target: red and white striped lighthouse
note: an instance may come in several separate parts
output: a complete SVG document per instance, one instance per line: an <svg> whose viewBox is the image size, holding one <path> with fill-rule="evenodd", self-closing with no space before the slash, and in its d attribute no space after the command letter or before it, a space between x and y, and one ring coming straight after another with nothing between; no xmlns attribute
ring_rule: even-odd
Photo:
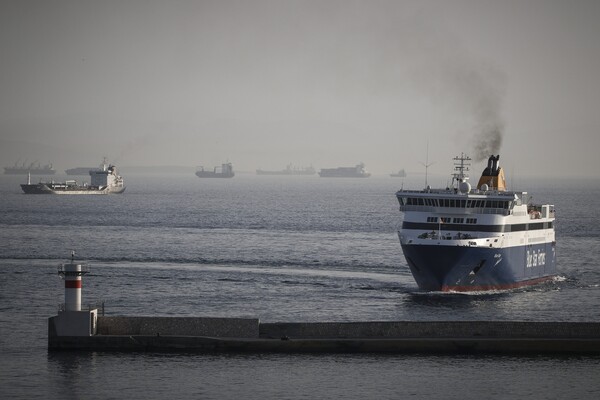
<svg viewBox="0 0 600 400"><path fill-rule="evenodd" d="M88 272L88 267L84 264L77 264L74 260L75 252L72 250L71 257L71 262L62 264L59 267L58 274L65 280L65 304L64 311L81 311L81 300L82 276Z"/></svg>

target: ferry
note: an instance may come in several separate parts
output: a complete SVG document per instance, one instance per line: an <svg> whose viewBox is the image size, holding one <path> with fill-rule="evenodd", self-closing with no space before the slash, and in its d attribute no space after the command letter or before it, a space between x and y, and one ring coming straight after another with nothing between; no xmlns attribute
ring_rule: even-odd
<svg viewBox="0 0 600 400"><path fill-rule="evenodd" d="M550 204L536 204L527 192L507 190L504 172L499 163L499 156L490 156L476 188L472 188L467 179L471 158L462 154L454 159L454 170L452 184L445 188L434 189L429 186L422 190L399 190L396 195L405 218L398 234L405 258L419 289L424 291L465 292L514 289L551 280L556 274L555 207Z"/></svg>
<svg viewBox="0 0 600 400"><path fill-rule="evenodd" d="M52 181L48 182L31 183L31 175L28 173L28 183L20 185L25 194L56 194L79 195L94 195L119 194L124 192L125 188L123 178L117 174L117 170L115 166L106 164L104 160L99 169L92 169L88 171L91 178L90 184L85 183L79 184L74 180L68 180L64 182L56 182Z"/></svg>

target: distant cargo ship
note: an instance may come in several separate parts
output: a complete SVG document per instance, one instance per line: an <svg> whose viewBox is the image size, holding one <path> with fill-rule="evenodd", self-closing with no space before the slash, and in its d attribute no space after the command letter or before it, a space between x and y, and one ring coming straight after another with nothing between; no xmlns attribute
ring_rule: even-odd
<svg viewBox="0 0 600 400"><path fill-rule="evenodd" d="M88 176L90 171L96 171L100 169L96 167L76 167L78 168L73 168L65 170L65 174L72 176Z"/></svg>
<svg viewBox="0 0 600 400"><path fill-rule="evenodd" d="M88 171L91 178L91 184L79 184L74 180L69 180L60 183L52 181L50 182L42 182L35 184L31 184L30 173L28 176L28 184L21 184L22 191L27 194L64 194L75 195L116 194L123 193L125 189L123 178L117 174L116 166L103 163L99 169L93 169Z"/></svg>
<svg viewBox="0 0 600 400"><path fill-rule="evenodd" d="M360 163L354 167L342 167L326 169L322 169L319 173L320 177L352 177L365 178L370 176L371 174L366 171L364 163Z"/></svg>
<svg viewBox="0 0 600 400"><path fill-rule="evenodd" d="M257 169L256 171L257 175L313 175L317 172L312 166L308 167L300 168L294 167L290 164L283 170L272 171Z"/></svg>
<svg viewBox="0 0 600 400"><path fill-rule="evenodd" d="M397 173L391 173L390 176L393 177L406 177L407 175L404 169L400 169Z"/></svg>
<svg viewBox="0 0 600 400"><path fill-rule="evenodd" d="M231 163L224 163L220 167L216 167L212 170L206 170L201 165L198 169L195 174L200 178L230 178L234 177L234 173L233 168Z"/></svg>
<svg viewBox="0 0 600 400"><path fill-rule="evenodd" d="M51 163L44 166L42 166L38 163L32 163L28 165L24 163L18 166L16 162L15 165L11 167L4 167L5 174L20 175L25 175L29 174L34 175L54 175L56 172Z"/></svg>

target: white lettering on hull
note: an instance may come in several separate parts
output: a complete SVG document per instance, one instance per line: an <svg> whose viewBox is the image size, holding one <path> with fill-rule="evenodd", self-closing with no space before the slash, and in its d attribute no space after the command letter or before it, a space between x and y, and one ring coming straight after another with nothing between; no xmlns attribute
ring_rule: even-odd
<svg viewBox="0 0 600 400"><path fill-rule="evenodd" d="M546 255L544 251L541 249L531 251L527 249L526 256L526 267L529 268L545 265L545 259Z"/></svg>

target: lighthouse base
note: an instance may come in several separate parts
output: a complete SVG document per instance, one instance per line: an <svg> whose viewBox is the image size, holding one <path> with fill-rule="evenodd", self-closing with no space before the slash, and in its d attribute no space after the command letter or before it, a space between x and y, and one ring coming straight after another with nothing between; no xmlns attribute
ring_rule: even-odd
<svg viewBox="0 0 600 400"><path fill-rule="evenodd" d="M91 309L93 310L79 311L62 311L56 316L49 318L48 329L48 337L67 336L91 336L97 334L97 309Z"/></svg>

